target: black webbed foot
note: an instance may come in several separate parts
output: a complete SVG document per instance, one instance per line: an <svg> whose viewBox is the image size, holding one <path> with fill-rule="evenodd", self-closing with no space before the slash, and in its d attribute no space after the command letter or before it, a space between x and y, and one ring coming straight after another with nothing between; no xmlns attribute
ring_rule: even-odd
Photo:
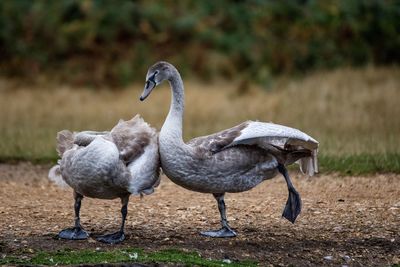
<svg viewBox="0 0 400 267"><path fill-rule="evenodd" d="M284 177L287 184L288 190L289 195L283 212L282 216L287 219L291 222L294 223L298 215L300 214L301 210L301 199L299 194L294 187L291 181L287 171L284 165L280 164L278 164L278 170Z"/></svg>
<svg viewBox="0 0 400 267"><path fill-rule="evenodd" d="M222 227L221 229L212 231L214 230L200 232L201 235L209 237L220 238L225 238L236 237L237 235L235 231L234 231L229 227Z"/></svg>
<svg viewBox="0 0 400 267"><path fill-rule="evenodd" d="M58 237L63 239L76 240L83 240L88 238L89 236L89 234L80 227L75 227L71 228L68 228L63 230L59 232Z"/></svg>
<svg viewBox="0 0 400 267"><path fill-rule="evenodd" d="M124 232L120 231L114 233L100 236L96 238L99 241L105 243L112 244L116 244L121 242L125 239L125 235Z"/></svg>
<svg viewBox="0 0 400 267"><path fill-rule="evenodd" d="M216 200L217 200L219 212L220 212L221 220L221 224L222 228L218 230L213 230L200 232L201 235L209 237L220 238L226 238L233 237L237 236L236 232L231 229L228 223L226 216L226 211L224 199L224 194L226 193L214 193L213 195Z"/></svg>
<svg viewBox="0 0 400 267"><path fill-rule="evenodd" d="M289 194L288 199L283 212L282 216L291 222L294 223L298 215L300 214L301 210L301 199L299 193L293 188L289 188Z"/></svg>

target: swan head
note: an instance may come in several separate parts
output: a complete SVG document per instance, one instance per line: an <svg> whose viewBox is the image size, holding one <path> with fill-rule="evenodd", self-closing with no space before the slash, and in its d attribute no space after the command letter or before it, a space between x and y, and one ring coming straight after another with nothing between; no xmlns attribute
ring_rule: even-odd
<svg viewBox="0 0 400 267"><path fill-rule="evenodd" d="M160 61L155 64L149 68L149 69L146 76L146 82L143 93L140 97L141 101L145 100L150 94L155 87L160 84L164 81L166 80L170 80L177 71L175 67L171 64L167 62L163 61Z"/></svg>

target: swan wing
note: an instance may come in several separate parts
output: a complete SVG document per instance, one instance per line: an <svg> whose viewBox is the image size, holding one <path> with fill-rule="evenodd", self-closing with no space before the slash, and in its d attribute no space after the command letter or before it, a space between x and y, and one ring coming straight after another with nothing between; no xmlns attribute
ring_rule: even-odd
<svg viewBox="0 0 400 267"><path fill-rule="evenodd" d="M318 167L317 156L319 143L312 137L297 129L273 123L267 123L255 121L251 121L230 144L224 147L223 149L238 145L256 145L260 147L271 151L276 149L286 154L292 155L300 166L301 171L311 176L318 171ZM301 156L296 159L296 153Z"/></svg>
<svg viewBox="0 0 400 267"><path fill-rule="evenodd" d="M289 127L277 124L271 123L259 122L257 121L253 122L253 121L248 123L248 124L240 133L227 147L241 144L254 145L258 145L262 147L266 145L272 145L280 148L285 149L291 146L300 146L306 149L313 150L318 148L319 143L315 139L299 130Z"/></svg>
<svg viewBox="0 0 400 267"><path fill-rule="evenodd" d="M86 146L90 144L96 137L100 136L105 137L109 136L110 132L108 131L83 131L79 132L75 132L74 135L74 144L76 144L79 146Z"/></svg>
<svg viewBox="0 0 400 267"><path fill-rule="evenodd" d="M236 137L240 136L242 130L246 128L250 122L247 121L228 129L206 136L198 137L191 140L186 144L202 152L207 153L207 152L216 153L220 151L230 145L234 141Z"/></svg>
<svg viewBox="0 0 400 267"><path fill-rule="evenodd" d="M144 149L150 142L154 135L157 135L156 130L148 125L139 115L137 115L129 121L120 120L116 126L110 131L89 131L73 132L66 130L60 131L57 135L57 149L59 156L62 156L67 150L72 149L74 145L81 147L85 147L91 144L97 137L101 137L115 144L119 150L121 159L128 164L144 153Z"/></svg>
<svg viewBox="0 0 400 267"><path fill-rule="evenodd" d="M286 162L298 161L303 172L312 175L318 171L317 157L318 147L318 142L310 136L297 129L272 123L267 123L255 121L246 121L241 124L226 130L210 135L196 138L191 140L187 144L204 153L217 153L225 149L239 145L256 145L270 152L275 152L279 155L285 155Z"/></svg>

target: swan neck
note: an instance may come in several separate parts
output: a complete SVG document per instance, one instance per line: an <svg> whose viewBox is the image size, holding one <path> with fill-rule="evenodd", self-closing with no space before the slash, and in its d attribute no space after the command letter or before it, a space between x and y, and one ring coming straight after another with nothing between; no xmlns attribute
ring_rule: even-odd
<svg viewBox="0 0 400 267"><path fill-rule="evenodd" d="M183 82L180 75L178 71L176 71L169 80L170 87L172 92L171 99L171 104L169 112L165 122L162 128L162 131L168 131L168 136L175 139L175 140L183 143L182 130L183 124L184 102L184 91Z"/></svg>

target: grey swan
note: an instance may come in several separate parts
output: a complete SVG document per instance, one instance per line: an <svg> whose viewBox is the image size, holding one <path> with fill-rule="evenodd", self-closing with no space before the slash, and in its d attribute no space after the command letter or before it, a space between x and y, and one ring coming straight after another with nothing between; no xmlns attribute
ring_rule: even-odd
<svg viewBox="0 0 400 267"><path fill-rule="evenodd" d="M213 194L217 202L221 218L221 229L214 231L205 231L200 233L204 236L215 237L233 237L238 234L230 227L227 220L224 199L225 192L233 193L246 191L251 189L263 181L274 177L278 172L282 174L286 181L289 194L282 216L294 223L301 210L301 200L289 177L286 165L298 162L303 173L311 175L318 171L317 160L318 142L308 135L298 130L277 124L254 121L246 121L232 128L210 135L196 138L186 143L182 139L182 124L184 109L184 88L182 79L177 69L170 63L161 61L150 67L146 76L146 83L140 101L145 100L156 86L167 80L172 90L172 100L169 112L159 134L159 148L162 170L173 182L187 189L194 191Z"/></svg>
<svg viewBox="0 0 400 267"><path fill-rule="evenodd" d="M49 179L60 184L64 182L74 189L74 197L75 223L74 227L62 230L58 235L62 239L80 240L88 238L89 234L83 229L80 223L80 213L81 201L84 196L92 198L107 199L121 198L122 225L116 233L99 236L96 240L113 244L121 242L125 239L124 229L129 198L131 194L136 195L151 194L160 181L160 164L158 148L158 135L155 129L150 127L138 114L135 117L127 121L120 120L118 124L110 131L102 132L86 131L73 133L65 129L57 134L57 150L61 159L49 172Z"/></svg>

